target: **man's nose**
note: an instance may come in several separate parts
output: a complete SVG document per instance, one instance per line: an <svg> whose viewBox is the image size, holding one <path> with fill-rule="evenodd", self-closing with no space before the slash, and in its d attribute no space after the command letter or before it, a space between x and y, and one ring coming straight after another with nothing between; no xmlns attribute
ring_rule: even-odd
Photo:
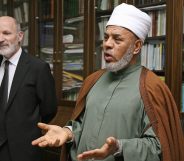
<svg viewBox="0 0 184 161"><path fill-rule="evenodd" d="M1 33L0 35L0 42L3 42L5 40L3 35Z"/></svg>
<svg viewBox="0 0 184 161"><path fill-rule="evenodd" d="M110 38L106 40L105 40L103 44L104 44L104 47L108 48L112 48L113 46L113 42L111 38Z"/></svg>

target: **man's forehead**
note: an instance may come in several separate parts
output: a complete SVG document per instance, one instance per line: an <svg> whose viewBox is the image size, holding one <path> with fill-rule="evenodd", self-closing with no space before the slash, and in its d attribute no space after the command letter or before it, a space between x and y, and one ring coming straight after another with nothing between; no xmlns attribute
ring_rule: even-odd
<svg viewBox="0 0 184 161"><path fill-rule="evenodd" d="M109 33L110 32L116 35L128 34L132 34L133 33L129 30L123 27L119 26L108 26L106 29L106 33Z"/></svg>
<svg viewBox="0 0 184 161"><path fill-rule="evenodd" d="M0 18L0 25L1 23L0 28L5 30L5 29L9 30L13 30L17 28L16 27L14 20L12 19Z"/></svg>

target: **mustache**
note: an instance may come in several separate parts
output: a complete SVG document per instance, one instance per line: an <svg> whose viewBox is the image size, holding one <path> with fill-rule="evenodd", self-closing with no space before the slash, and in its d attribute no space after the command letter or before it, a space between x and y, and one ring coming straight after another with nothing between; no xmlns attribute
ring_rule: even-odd
<svg viewBox="0 0 184 161"><path fill-rule="evenodd" d="M113 56L113 52L109 50L105 50L103 51L105 56L105 54L112 56Z"/></svg>
<svg viewBox="0 0 184 161"><path fill-rule="evenodd" d="M0 47L4 47L9 45L10 44L0 43Z"/></svg>
<svg viewBox="0 0 184 161"><path fill-rule="evenodd" d="M104 56L109 56L113 58L114 60L118 61L116 57L113 55L116 55L112 52L114 51L106 50L104 51L103 52Z"/></svg>

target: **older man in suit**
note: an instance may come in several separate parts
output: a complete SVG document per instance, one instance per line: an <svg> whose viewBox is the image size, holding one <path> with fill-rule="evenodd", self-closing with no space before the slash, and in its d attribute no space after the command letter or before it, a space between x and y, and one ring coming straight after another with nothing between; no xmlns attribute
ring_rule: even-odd
<svg viewBox="0 0 184 161"><path fill-rule="evenodd" d="M20 29L20 26L14 18L7 16L1 16L0 20L0 80L1 87L0 88L0 160L5 161L41 161L41 149L37 147L33 147L30 142L41 135L41 130L38 129L36 125L38 121L48 122L55 116L56 112L56 100L54 80L50 71L49 65L46 63L24 52L21 47L21 42L23 38L23 33Z"/></svg>

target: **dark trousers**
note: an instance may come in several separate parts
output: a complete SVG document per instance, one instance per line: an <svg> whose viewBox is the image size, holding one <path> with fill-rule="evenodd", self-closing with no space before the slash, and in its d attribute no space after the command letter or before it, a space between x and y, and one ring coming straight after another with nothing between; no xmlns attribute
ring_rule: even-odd
<svg viewBox="0 0 184 161"><path fill-rule="evenodd" d="M10 155L9 146L8 145L8 141L7 141L2 145L0 147L0 161L12 161Z"/></svg>

